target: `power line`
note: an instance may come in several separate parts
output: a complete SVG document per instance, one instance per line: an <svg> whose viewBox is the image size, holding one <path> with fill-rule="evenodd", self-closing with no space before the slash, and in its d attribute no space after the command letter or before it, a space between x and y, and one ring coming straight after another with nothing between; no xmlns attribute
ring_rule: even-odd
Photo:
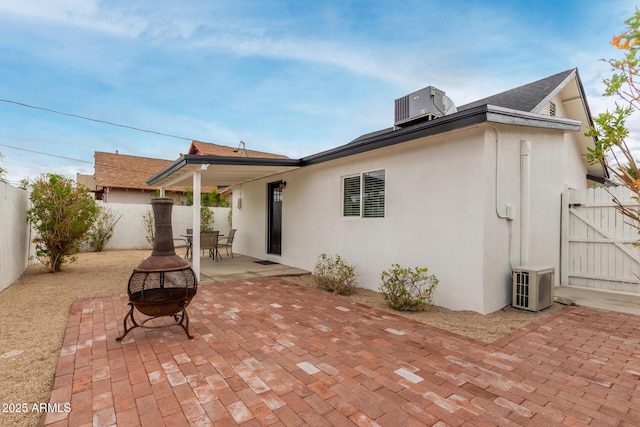
<svg viewBox="0 0 640 427"><path fill-rule="evenodd" d="M41 155L59 158L78 162L87 163L96 166L100 165L102 167L115 169L119 171L127 171L136 173L141 174L150 174L155 173L137 169L133 169L125 167L118 165L113 165L106 163L95 162L79 159L58 155L35 150L12 146L0 143L0 147L4 147L13 149L23 151L29 152ZM166 160L164 159L153 159L156 160ZM170 162L169 159L165 161Z"/></svg>
<svg viewBox="0 0 640 427"><path fill-rule="evenodd" d="M0 146L9 148L17 150L29 152L42 155L53 157L80 162L86 163L93 164L93 162L64 156L47 153L29 149L18 147L2 144L0 144Z"/></svg>
<svg viewBox="0 0 640 427"><path fill-rule="evenodd" d="M141 128L125 125L103 120L75 114L63 112L48 108L36 106L16 101L4 99L0 99L1 102L18 105L24 107L53 113L81 119L95 122L142 132L150 133L162 136L170 137L190 141L194 139L184 137Z"/></svg>

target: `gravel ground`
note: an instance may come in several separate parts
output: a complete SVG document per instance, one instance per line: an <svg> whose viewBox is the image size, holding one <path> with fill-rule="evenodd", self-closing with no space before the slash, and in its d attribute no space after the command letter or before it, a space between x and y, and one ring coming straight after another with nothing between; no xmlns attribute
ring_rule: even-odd
<svg viewBox="0 0 640 427"><path fill-rule="evenodd" d="M456 333L471 338L488 343L492 342L524 326L540 316L548 313L558 308L557 304L550 308L541 312L531 312L508 307L485 316L473 311L454 311L434 305L421 312L402 312L391 309L387 306L381 293L367 289L359 288L355 295L343 297L378 309L388 311L407 318ZM298 276L284 279L289 280L304 286L318 287L312 277L308 276Z"/></svg>
<svg viewBox="0 0 640 427"><path fill-rule="evenodd" d="M33 404L48 403L58 358L63 339L72 302L78 298L126 293L126 287L133 268L150 254L150 250L122 250L79 254L78 259L75 263L63 266L63 272L51 274L41 265L30 266L20 279L0 294L0 373L0 426L37 426L42 414L31 411ZM484 316L474 312L449 310L433 305L423 312L404 313L393 311L397 314L485 342L490 342L511 332L529 323L541 314L509 309L503 310ZM383 310L388 310L380 293L360 288L356 295L345 297ZM315 283L309 275L285 278L303 286L316 287ZM22 408L25 403L26 413L16 412L16 408Z"/></svg>

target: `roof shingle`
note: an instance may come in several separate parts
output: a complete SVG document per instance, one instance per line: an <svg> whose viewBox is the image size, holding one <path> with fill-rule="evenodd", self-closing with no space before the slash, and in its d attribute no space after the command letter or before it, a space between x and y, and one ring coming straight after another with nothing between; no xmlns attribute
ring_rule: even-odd
<svg viewBox="0 0 640 427"><path fill-rule="evenodd" d="M490 105L527 112L531 112L555 89L576 69L570 69L525 85L490 96L458 107L457 110L461 111L476 107L483 105Z"/></svg>
<svg viewBox="0 0 640 427"><path fill-rule="evenodd" d="M156 190L159 188L146 185L146 181L149 177L165 168L173 162L168 160L127 155L115 153L97 152L94 153L94 178L96 186L104 187L137 189L152 190ZM181 191L184 187L170 187L174 191Z"/></svg>
<svg viewBox="0 0 640 427"><path fill-rule="evenodd" d="M215 144L193 140L190 148L188 154L233 157L245 157L245 150L248 157L261 158L282 158L286 160L287 156L251 150L238 149L237 147L232 147Z"/></svg>

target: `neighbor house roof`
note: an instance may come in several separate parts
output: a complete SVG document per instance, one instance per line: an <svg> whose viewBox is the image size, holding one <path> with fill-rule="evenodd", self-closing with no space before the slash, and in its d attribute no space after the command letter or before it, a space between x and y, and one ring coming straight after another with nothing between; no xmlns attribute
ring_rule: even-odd
<svg viewBox="0 0 640 427"><path fill-rule="evenodd" d="M238 147L232 147L193 140L190 147L188 154L206 155L213 156L243 157L262 158L280 158L284 159L288 158L287 156L252 150L248 150Z"/></svg>
<svg viewBox="0 0 640 427"><path fill-rule="evenodd" d="M125 188L130 189L153 190L157 190L158 187L149 186L146 182L149 176L157 173L173 163L168 160L127 155L116 153L94 152L94 179L96 187ZM184 191L190 187L171 187L171 191Z"/></svg>

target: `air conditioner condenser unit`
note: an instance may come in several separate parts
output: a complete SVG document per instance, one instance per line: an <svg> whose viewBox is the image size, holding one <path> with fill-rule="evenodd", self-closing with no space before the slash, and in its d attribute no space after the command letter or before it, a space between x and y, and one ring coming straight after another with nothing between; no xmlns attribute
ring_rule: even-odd
<svg viewBox="0 0 640 427"><path fill-rule="evenodd" d="M554 298L553 294L554 280L554 267L527 266L514 268L513 273L513 295L512 304L514 307L531 311L540 311L553 305Z"/></svg>

